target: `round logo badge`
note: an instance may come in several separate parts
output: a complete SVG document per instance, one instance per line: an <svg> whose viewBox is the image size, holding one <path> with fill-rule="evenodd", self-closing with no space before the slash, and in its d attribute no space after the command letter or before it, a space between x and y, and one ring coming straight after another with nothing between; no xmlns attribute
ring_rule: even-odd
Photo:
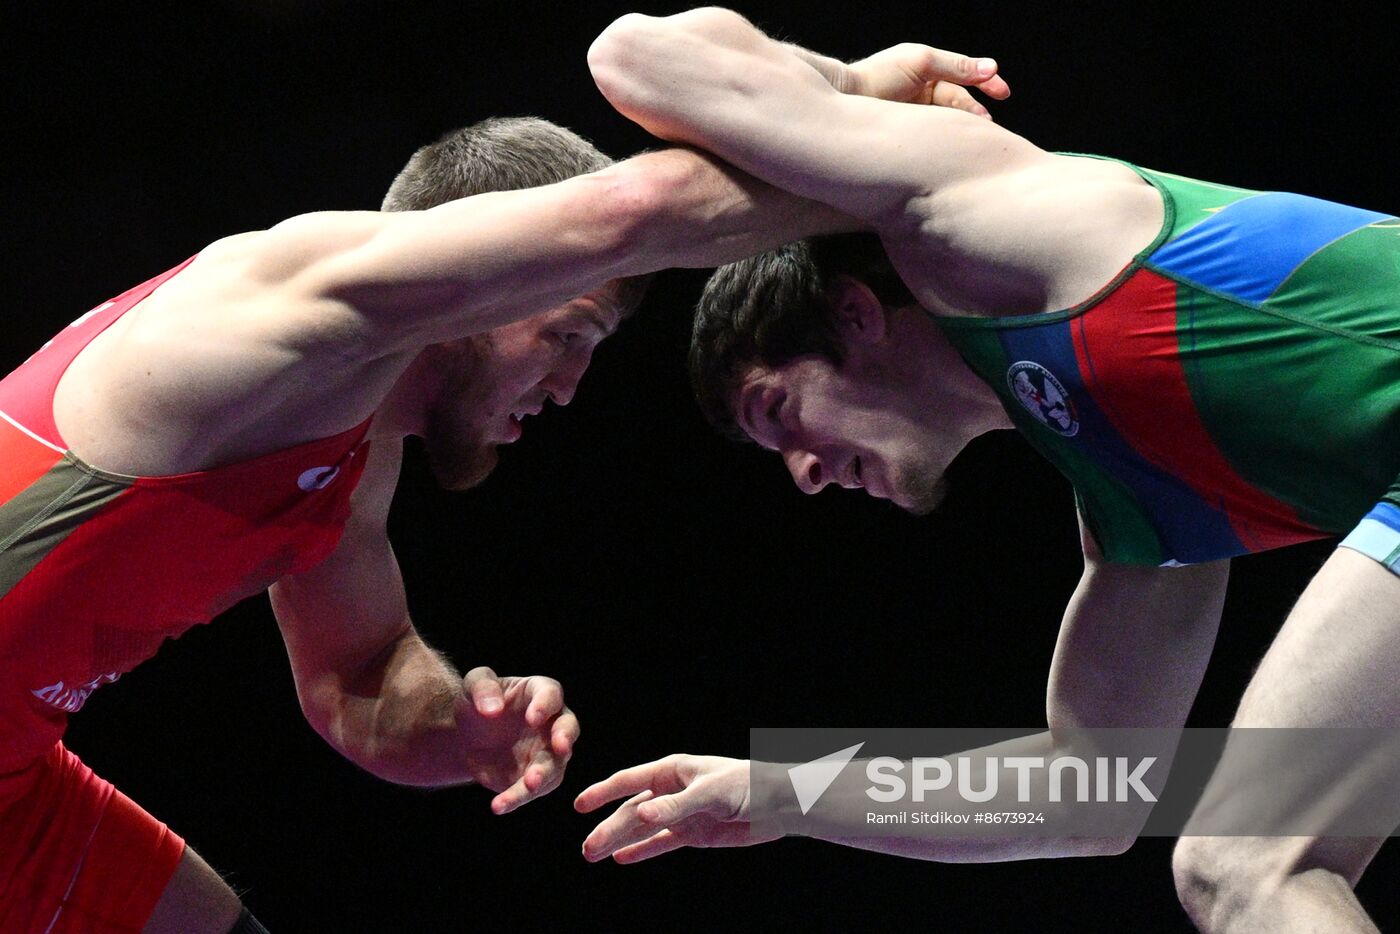
<svg viewBox="0 0 1400 934"><path fill-rule="evenodd" d="M305 471L298 477L297 482L300 489L306 492L310 492L323 489L335 479L341 469L337 466L324 466L310 469Z"/></svg>
<svg viewBox="0 0 1400 934"><path fill-rule="evenodd" d="M1022 406L1044 425L1065 437L1072 437L1077 433L1079 426L1076 409L1063 385L1048 369L1033 361L1017 361L1009 367L1006 377L1009 389Z"/></svg>

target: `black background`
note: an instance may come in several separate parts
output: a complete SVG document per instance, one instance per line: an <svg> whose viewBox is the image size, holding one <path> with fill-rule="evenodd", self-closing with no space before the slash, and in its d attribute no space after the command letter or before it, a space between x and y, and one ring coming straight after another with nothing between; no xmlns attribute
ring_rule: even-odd
<svg viewBox="0 0 1400 934"><path fill-rule="evenodd" d="M917 521L856 493L801 497L776 458L720 441L701 424L681 371L689 307L703 276L678 272L660 280L642 315L602 348L572 407L535 419L485 487L461 496L435 492L411 458L391 525L419 628L460 665L559 677L585 731L563 790L508 817L493 817L479 788L424 792L384 785L336 757L301 720L279 637L264 597L250 600L95 696L70 728L69 743L92 766L181 833L233 882L272 930L647 930L868 929L1146 931L1186 929L1169 879L1170 840L1143 840L1125 857L981 866L931 865L795 839L748 850L684 852L636 867L584 864L578 846L595 821L571 812L572 795L615 769L678 750L744 756L749 726L1042 726L1044 681L1060 613L1080 570L1068 486L1013 436L982 440L953 468L951 497L939 517ZM679 4L209 1L182 5L48 3L4 14L5 297L0 363L6 371L85 309L177 263L211 240L310 210L373 208L406 156L444 131L491 114L537 113L574 127L617 156L649 145L644 135L611 112L591 84L583 56L591 37L627 8L673 13ZM997 119L1047 149L1099 152L1219 182L1300 192L1400 212L1392 168L1397 139L1392 45L1380 5L968 4L893 2L841 6L790 2L740 6L769 31L846 59L907 39L998 57L1015 93ZM1221 726L1281 617L1329 549L1315 545L1237 562L1221 640L1192 723ZM1383 926L1400 920L1395 854L1385 851L1361 889Z"/></svg>

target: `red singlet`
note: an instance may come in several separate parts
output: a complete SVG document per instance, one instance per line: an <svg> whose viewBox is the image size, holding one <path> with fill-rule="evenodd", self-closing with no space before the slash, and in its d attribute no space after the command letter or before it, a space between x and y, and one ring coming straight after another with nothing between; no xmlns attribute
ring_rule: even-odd
<svg viewBox="0 0 1400 934"><path fill-rule="evenodd" d="M17 819L34 808L57 808L116 824L109 801L115 792L58 745L69 715L80 708L91 693L153 655L160 645L289 574L307 570L333 551L350 512L349 500L366 462L368 421L341 434L244 462L194 473L156 478L115 475L85 463L68 451L55 425L52 404L58 381L79 352L109 325L187 265L189 261L86 313L0 382L0 818L0 930L27 930L30 921L61 906L24 906L41 893L23 891L26 864L63 875L43 851L46 847L84 853L87 867L103 864L100 842L122 847L99 823L77 821L66 837L53 831L75 821ZM184 844L145 827L156 898L164 888ZM91 889L74 866L60 888ZM73 787L56 790L59 777L85 789L85 804L75 804ZM114 905L131 903L130 889L113 893ZM155 898L137 900L149 913Z"/></svg>

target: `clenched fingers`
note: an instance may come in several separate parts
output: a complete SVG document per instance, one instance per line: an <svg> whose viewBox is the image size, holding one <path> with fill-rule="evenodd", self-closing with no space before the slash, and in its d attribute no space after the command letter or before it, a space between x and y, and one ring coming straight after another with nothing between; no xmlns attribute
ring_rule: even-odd
<svg viewBox="0 0 1400 934"><path fill-rule="evenodd" d="M529 698L525 715L526 723L532 727L539 727L565 709L563 690L559 682L551 678L540 676L534 676L525 680L524 685L525 696Z"/></svg>
<svg viewBox="0 0 1400 934"><path fill-rule="evenodd" d="M508 813L531 801L552 791L562 782L567 762L543 750L537 753L516 782L492 799L491 810L499 815Z"/></svg>

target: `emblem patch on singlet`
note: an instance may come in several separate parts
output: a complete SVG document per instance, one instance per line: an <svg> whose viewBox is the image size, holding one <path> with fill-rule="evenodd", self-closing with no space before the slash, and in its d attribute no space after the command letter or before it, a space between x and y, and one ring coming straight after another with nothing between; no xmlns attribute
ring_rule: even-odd
<svg viewBox="0 0 1400 934"><path fill-rule="evenodd" d="M1075 407L1063 385L1049 370L1037 363L1030 361L1017 361L1010 366L1006 375L1008 387L1022 406L1044 425L1065 437L1072 437L1078 432L1079 424Z"/></svg>
<svg viewBox="0 0 1400 934"><path fill-rule="evenodd" d="M338 476L341 469L337 466L323 466L306 470L299 476L297 481L299 488L305 492L311 492L325 488Z"/></svg>

